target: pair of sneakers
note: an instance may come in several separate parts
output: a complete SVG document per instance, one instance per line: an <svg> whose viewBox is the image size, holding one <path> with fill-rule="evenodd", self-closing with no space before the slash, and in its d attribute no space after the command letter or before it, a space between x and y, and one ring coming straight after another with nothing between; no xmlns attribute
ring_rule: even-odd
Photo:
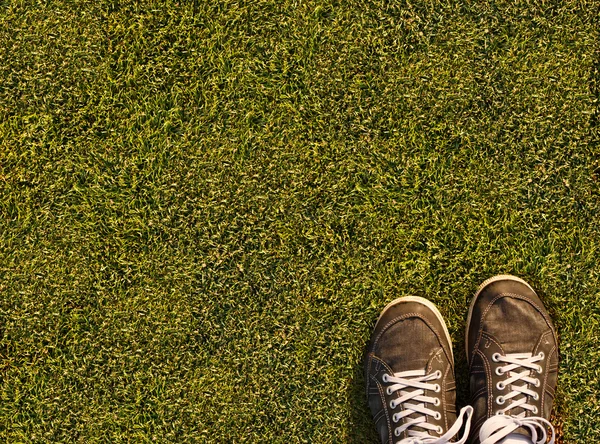
<svg viewBox="0 0 600 444"><path fill-rule="evenodd" d="M388 444L442 444L450 442L480 444L536 443L554 442L554 431L549 421L557 381L558 363L558 341L551 320L539 297L528 283L514 276L500 275L487 280L480 286L473 299L468 315L465 341L470 379L471 405L464 407L457 416L453 352L450 336L441 314L431 302L420 297L410 296L397 299L385 307L377 322L365 356L365 374L368 402L382 442Z"/></svg>

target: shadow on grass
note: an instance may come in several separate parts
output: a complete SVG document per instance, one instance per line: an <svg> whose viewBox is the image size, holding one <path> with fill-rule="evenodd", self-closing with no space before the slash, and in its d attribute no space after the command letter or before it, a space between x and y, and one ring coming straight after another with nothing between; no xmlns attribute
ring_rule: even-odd
<svg viewBox="0 0 600 444"><path fill-rule="evenodd" d="M365 384L362 359L354 367L352 381L349 387L348 394L350 414L348 422L348 438L347 442L353 444L374 444L379 442L377 434L368 406L365 391Z"/></svg>
<svg viewBox="0 0 600 444"><path fill-rule="evenodd" d="M464 348L464 335L461 335L458 341L454 342L453 346L454 362L457 402L457 413L466 405L470 404L469 379L468 372L469 370Z"/></svg>

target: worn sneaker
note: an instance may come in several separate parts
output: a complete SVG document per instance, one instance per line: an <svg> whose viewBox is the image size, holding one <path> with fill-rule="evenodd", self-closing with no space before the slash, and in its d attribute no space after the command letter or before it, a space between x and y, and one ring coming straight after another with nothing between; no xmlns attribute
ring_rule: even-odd
<svg viewBox="0 0 600 444"><path fill-rule="evenodd" d="M367 399L383 444L444 444L459 433L464 421L465 430L458 443L466 442L472 413L471 406L463 408L458 418L456 417L455 398L454 362L450 336L440 313L432 303L420 297L410 296L395 300L386 306L377 322L365 356L365 372Z"/></svg>
<svg viewBox="0 0 600 444"><path fill-rule="evenodd" d="M550 318L540 299L530 285L521 279L508 275L500 275L487 280L478 289L471 304L467 321L466 348L469 365L471 400L474 410L473 426L469 442L476 444L488 444L508 442L546 443L549 434L550 443L554 443L554 430L548 420L550 416L557 381L558 361L558 346L557 337Z"/></svg>

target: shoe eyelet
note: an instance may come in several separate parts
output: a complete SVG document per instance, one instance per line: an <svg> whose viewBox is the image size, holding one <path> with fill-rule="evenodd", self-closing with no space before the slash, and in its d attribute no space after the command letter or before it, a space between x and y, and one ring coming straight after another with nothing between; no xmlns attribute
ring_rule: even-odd
<svg viewBox="0 0 600 444"><path fill-rule="evenodd" d="M503 415L504 413L504 411L502 410L498 410L494 413L498 416Z"/></svg>
<svg viewBox="0 0 600 444"><path fill-rule="evenodd" d="M497 383L496 388L499 390L504 390L505 388L505 384L501 381Z"/></svg>
<svg viewBox="0 0 600 444"><path fill-rule="evenodd" d="M533 414L537 414L538 412L538 410L536 406L534 406L532 412Z"/></svg>
<svg viewBox="0 0 600 444"><path fill-rule="evenodd" d="M498 363L501 356L499 353L494 353L492 356L493 363L494 362Z"/></svg>
<svg viewBox="0 0 600 444"><path fill-rule="evenodd" d="M495 372L496 374L496 375L500 376L504 375L504 370L503 372L502 367L497 367Z"/></svg>
<svg viewBox="0 0 600 444"><path fill-rule="evenodd" d="M395 409L396 405L393 399L392 401L390 401L389 405L391 409Z"/></svg>
<svg viewBox="0 0 600 444"><path fill-rule="evenodd" d="M400 436L401 432L400 431L399 432L400 428L396 428L394 432L395 436L398 436L396 437Z"/></svg>
<svg viewBox="0 0 600 444"><path fill-rule="evenodd" d="M438 384L436 384L434 390L437 394L438 393L441 391L441 386Z"/></svg>
<svg viewBox="0 0 600 444"><path fill-rule="evenodd" d="M441 405L441 402L439 398L436 398L433 404L435 405L433 406L437 406L436 407Z"/></svg>
<svg viewBox="0 0 600 444"><path fill-rule="evenodd" d="M436 371L435 375L435 379L439 379L442 375L442 373L439 369L438 371Z"/></svg>
<svg viewBox="0 0 600 444"><path fill-rule="evenodd" d="M436 430L437 433L441 435L442 433L443 435L443 428L440 426L438 426Z"/></svg>
<svg viewBox="0 0 600 444"><path fill-rule="evenodd" d="M534 400L537 401L539 400L539 394L537 393L535 393L533 397Z"/></svg>
<svg viewBox="0 0 600 444"><path fill-rule="evenodd" d="M386 390L386 392L389 397L390 394L391 396L393 392L389 386Z"/></svg>
<svg viewBox="0 0 600 444"><path fill-rule="evenodd" d="M394 414L392 418L393 422L396 423L399 421L399 418L397 414Z"/></svg>
<svg viewBox="0 0 600 444"><path fill-rule="evenodd" d="M440 412L436 412L434 417L436 420L440 420L442 416Z"/></svg>
<svg viewBox="0 0 600 444"><path fill-rule="evenodd" d="M502 396L498 396L496 399L496 403L499 405L503 405L505 402L505 398Z"/></svg>
<svg viewBox="0 0 600 444"><path fill-rule="evenodd" d="M537 373L542 373L543 369L542 366L538 366Z"/></svg>
<svg viewBox="0 0 600 444"><path fill-rule="evenodd" d="M545 354L542 352L541 352L538 354L539 358L543 360L545 358Z"/></svg>
<svg viewBox="0 0 600 444"><path fill-rule="evenodd" d="M383 374L382 378L383 382L386 382L387 384L388 380L388 376L387 374Z"/></svg>
<svg viewBox="0 0 600 444"><path fill-rule="evenodd" d="M534 387L540 387L541 383L539 379L536 378L535 381L534 385L536 386Z"/></svg>

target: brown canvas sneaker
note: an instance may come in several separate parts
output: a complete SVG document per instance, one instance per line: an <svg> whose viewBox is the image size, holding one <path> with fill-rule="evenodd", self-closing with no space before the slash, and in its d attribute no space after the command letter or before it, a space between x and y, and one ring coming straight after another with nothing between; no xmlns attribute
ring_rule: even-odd
<svg viewBox="0 0 600 444"><path fill-rule="evenodd" d="M534 443L546 443L549 428L550 442L554 443L554 431L548 420L551 412L557 380L558 364L558 341L552 322L542 302L531 286L521 279L508 275L500 275L487 280L478 289L471 304L467 321L466 348L469 365L471 400L474 410L473 426L469 442L476 444L487 444L500 443L505 439L519 439Z"/></svg>
<svg viewBox="0 0 600 444"><path fill-rule="evenodd" d="M451 340L442 316L432 303L420 297L410 296L395 300L386 306L376 324L364 359L367 398L382 444L447 444L460 430L464 421L466 429L458 443L466 442L472 412L472 407L464 407L457 420L455 404L454 364Z"/></svg>

